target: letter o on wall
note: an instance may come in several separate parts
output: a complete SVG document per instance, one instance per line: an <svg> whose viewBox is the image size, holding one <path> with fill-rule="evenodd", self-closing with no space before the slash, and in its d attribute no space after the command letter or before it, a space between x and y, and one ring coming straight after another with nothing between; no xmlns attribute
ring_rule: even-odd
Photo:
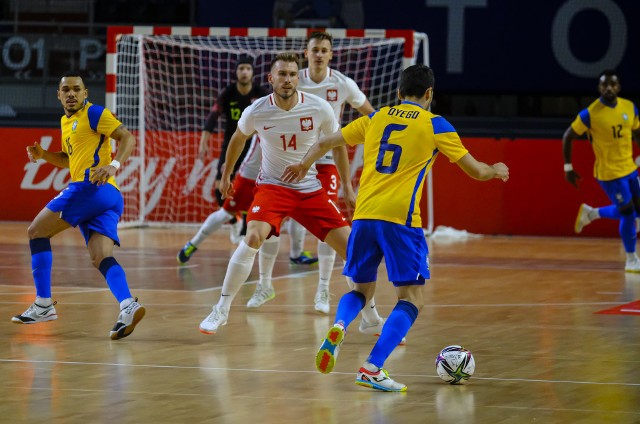
<svg viewBox="0 0 640 424"><path fill-rule="evenodd" d="M552 49L554 56L563 69L576 76L583 77L595 77L604 69L609 68L615 68L619 65L626 50L627 38L627 25L622 10L611 0L600 0L596 2L584 2L584 0L570 0L561 6L553 20L552 29ZM573 19L580 11L594 9L602 13L608 21L611 35L606 54L598 60L593 62L585 62L578 59L572 54L569 43L569 30Z"/></svg>

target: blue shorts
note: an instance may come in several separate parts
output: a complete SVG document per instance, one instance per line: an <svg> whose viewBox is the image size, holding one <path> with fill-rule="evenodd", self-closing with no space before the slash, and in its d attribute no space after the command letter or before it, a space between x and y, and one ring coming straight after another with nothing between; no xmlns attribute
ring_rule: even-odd
<svg viewBox="0 0 640 424"><path fill-rule="evenodd" d="M88 243L92 230L112 239L116 245L120 246L117 230L117 224L123 211L123 199L119 190L111 184L106 184L98 186L89 182L73 182L46 205L47 208L54 212L59 212L62 219L74 227L79 226L86 243Z"/></svg>
<svg viewBox="0 0 640 424"><path fill-rule="evenodd" d="M628 175L618 179L607 181L603 181L597 180L613 204L619 209L621 207L630 203L632 199L640 197L640 184L638 181L638 171L636 170Z"/></svg>
<svg viewBox="0 0 640 424"><path fill-rule="evenodd" d="M343 274L352 278L355 283L363 283L376 281L378 268L384 256L389 280L396 286L409 285L423 285L430 276L428 261L428 249L422 228L415 228L380 220L355 220L352 225L352 229L347 246L347 259Z"/></svg>

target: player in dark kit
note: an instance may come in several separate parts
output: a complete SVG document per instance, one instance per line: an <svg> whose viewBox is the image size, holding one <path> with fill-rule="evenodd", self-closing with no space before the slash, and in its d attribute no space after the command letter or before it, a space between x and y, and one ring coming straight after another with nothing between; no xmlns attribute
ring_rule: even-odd
<svg viewBox="0 0 640 424"><path fill-rule="evenodd" d="M255 100L268 94L268 89L253 83L253 59L248 56L242 56L236 64L236 82L227 86L221 93L208 117L202 133L199 152L201 157L207 152L211 135L215 128L220 115L224 115L226 122L223 142L217 168L216 183L216 197L220 206L223 202L218 187L227 150L231 137L235 131L242 112L246 108ZM235 174L248 150L250 143L247 143L234 169L233 175Z"/></svg>
<svg viewBox="0 0 640 424"><path fill-rule="evenodd" d="M253 84L253 59L248 56L242 56L236 64L236 70L237 82L229 85L223 90L208 117L200 140L199 154L201 159L209 149L209 141L220 115L224 114L226 121L225 132L217 169L215 194L218 203L221 208L223 204L222 195L218 188L222 174L222 168L225 161L226 153L231 137L236 130L242 111L258 98L268 95L268 90L258 85ZM208 218L203 224L194 238L185 244L178 254L177 259L180 264L185 264L197 249L194 239L201 240L215 230ZM231 231L231 240L234 244L239 242L242 223L236 223L235 216L231 221L234 225ZM249 149L250 143L247 143L241 154L232 174L233 178ZM204 234L203 238L199 236Z"/></svg>

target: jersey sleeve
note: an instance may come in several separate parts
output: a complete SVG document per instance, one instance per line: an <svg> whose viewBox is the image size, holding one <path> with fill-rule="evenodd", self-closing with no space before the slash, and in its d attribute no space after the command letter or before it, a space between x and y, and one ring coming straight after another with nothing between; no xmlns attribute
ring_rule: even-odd
<svg viewBox="0 0 640 424"><path fill-rule="evenodd" d="M244 109L238 122L237 127L242 133L248 136L255 132L255 126L253 113L255 102Z"/></svg>
<svg viewBox="0 0 640 424"><path fill-rule="evenodd" d="M110 110L96 105L92 105L88 112L91 127L99 134L103 134L109 137L118 127L123 124L112 114ZM97 124L95 128L94 127L92 121L96 118L92 117L96 114L100 112L96 122Z"/></svg>
<svg viewBox="0 0 640 424"><path fill-rule="evenodd" d="M371 121L370 116L362 116L350 123L342 129L342 135L346 142L348 144L352 146L359 144L364 144L366 131Z"/></svg>
<svg viewBox="0 0 640 424"><path fill-rule="evenodd" d="M360 107L365 103L367 99L365 94L361 91L353 79L347 77L346 81L346 85L348 92L348 96L346 100L350 105L356 109Z"/></svg>
<svg viewBox="0 0 640 424"><path fill-rule="evenodd" d="M588 131L591 127L590 122L590 115L588 109L583 109L578 115L572 123L571 127L576 134L581 135Z"/></svg>
<svg viewBox="0 0 640 424"><path fill-rule="evenodd" d="M463 146L459 136L452 125L444 118L440 116L436 116L431 118L434 134L434 138L437 149L450 159L452 163L456 162L468 153L468 150Z"/></svg>

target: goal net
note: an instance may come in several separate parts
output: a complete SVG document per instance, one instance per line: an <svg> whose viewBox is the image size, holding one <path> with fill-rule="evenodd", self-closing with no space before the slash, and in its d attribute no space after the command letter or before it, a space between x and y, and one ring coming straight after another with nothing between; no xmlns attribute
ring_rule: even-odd
<svg viewBox="0 0 640 424"><path fill-rule="evenodd" d="M203 125L219 94L226 86L235 81L235 63L240 56L248 55L254 58L254 83L270 88L267 81L270 62L276 54L283 51L296 51L302 58L309 29L253 29L138 27L110 27L108 31L107 84L107 106L138 139L136 150L118 173L117 178L125 200L125 210L120 224L126 226L161 224L199 223L218 207L214 193L215 177L225 121L221 116L211 143L214 152L202 161L197 154ZM330 33L334 36L332 67L353 78L375 109L395 103L399 78L402 70L422 57L426 64L428 56L426 35L409 31L364 30L359 31L331 29ZM360 157L352 151L352 171L355 184L359 176ZM344 124L359 116L347 104L342 118Z"/></svg>

